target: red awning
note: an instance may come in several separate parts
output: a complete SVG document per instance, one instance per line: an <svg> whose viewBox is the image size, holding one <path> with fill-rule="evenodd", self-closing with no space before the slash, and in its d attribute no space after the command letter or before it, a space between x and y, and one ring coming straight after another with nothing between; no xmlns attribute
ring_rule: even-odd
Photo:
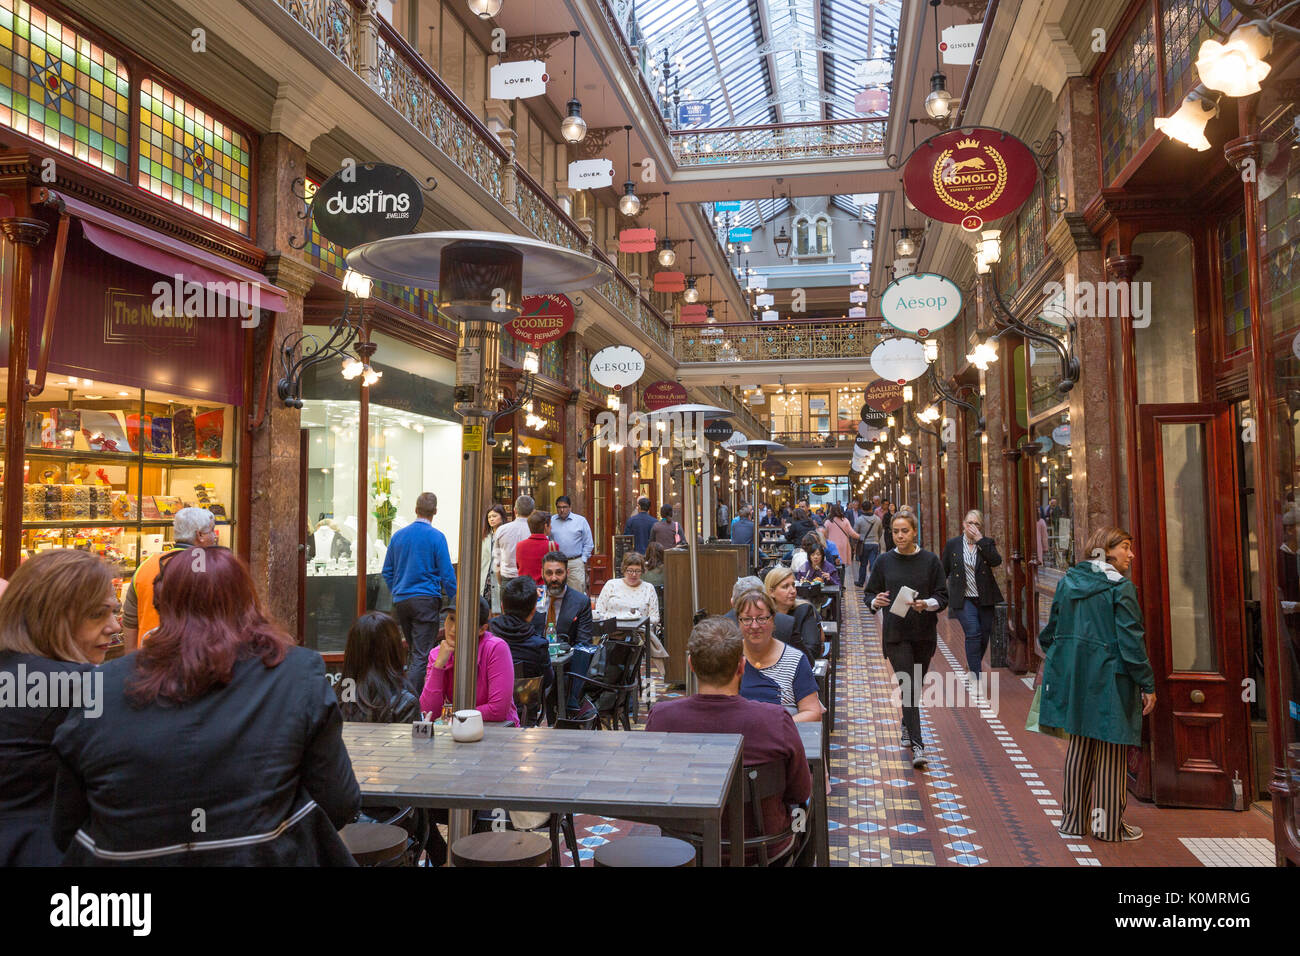
<svg viewBox="0 0 1300 956"><path fill-rule="evenodd" d="M81 220L86 239L112 256L166 276L181 276L185 281L203 285L214 284L220 287L223 295L229 290L235 300L247 306L260 308L279 313L286 311L285 291L273 285L261 274L206 250L192 246L68 196L49 191L49 198L61 200L70 214Z"/></svg>

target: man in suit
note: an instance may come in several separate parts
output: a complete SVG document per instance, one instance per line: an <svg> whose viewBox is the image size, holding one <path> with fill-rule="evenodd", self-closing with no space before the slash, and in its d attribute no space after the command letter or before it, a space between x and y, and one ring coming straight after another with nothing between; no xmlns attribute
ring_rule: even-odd
<svg viewBox="0 0 1300 956"><path fill-rule="evenodd" d="M752 516L752 507L747 504L741 507L738 518L732 530L732 543L739 545L752 545L755 531Z"/></svg>
<svg viewBox="0 0 1300 956"><path fill-rule="evenodd" d="M587 673L594 649L591 642L592 630L591 606L589 596L567 585L568 563L565 555L554 550L542 558L542 579L544 591L533 619L533 626L539 636L547 639L552 626L557 641L569 644L575 651L567 669L567 694L566 707L569 713L577 712L580 704L580 691L584 682L578 679Z"/></svg>
<svg viewBox="0 0 1300 956"><path fill-rule="evenodd" d="M1004 600L992 570L1003 562L993 539L984 534L982 514L973 509L966 514L963 526L963 534L953 538L946 543L941 560L948 587L950 617L958 620L964 631L968 669L977 679L981 673L983 657L991 637L994 607Z"/></svg>

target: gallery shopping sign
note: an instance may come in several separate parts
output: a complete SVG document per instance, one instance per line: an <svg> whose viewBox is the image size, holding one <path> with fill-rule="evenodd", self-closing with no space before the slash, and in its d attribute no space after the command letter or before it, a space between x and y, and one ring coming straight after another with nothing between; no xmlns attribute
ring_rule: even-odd
<svg viewBox="0 0 1300 956"><path fill-rule="evenodd" d="M884 291L881 302L881 313L886 323L900 331L925 337L950 324L961 311L962 296L958 287L946 277L930 273L918 273L905 276L891 283Z"/></svg>
<svg viewBox="0 0 1300 956"><path fill-rule="evenodd" d="M564 294L541 294L523 297L520 315L506 323L506 330L512 338L535 348L539 348L563 337L574 326L575 312L572 302Z"/></svg>
<svg viewBox="0 0 1300 956"><path fill-rule="evenodd" d="M639 351L627 346L610 346L599 351L592 356L589 367L592 379L600 385L617 391L634 384L641 378L645 371L645 358Z"/></svg>
<svg viewBox="0 0 1300 956"><path fill-rule="evenodd" d="M417 225L424 208L422 187L412 175L400 167L375 163L349 163L316 189L311 202L311 216L316 229L323 237L341 248L350 249L375 240L412 233Z"/></svg>
<svg viewBox="0 0 1300 956"><path fill-rule="evenodd" d="M968 127L940 133L928 139L915 149L904 167L904 188L906 196L922 214L942 222L958 224L968 231L977 231L987 222L1014 212L1031 194L1037 182L1038 168L1034 155L1024 143L1009 133L990 128Z"/></svg>

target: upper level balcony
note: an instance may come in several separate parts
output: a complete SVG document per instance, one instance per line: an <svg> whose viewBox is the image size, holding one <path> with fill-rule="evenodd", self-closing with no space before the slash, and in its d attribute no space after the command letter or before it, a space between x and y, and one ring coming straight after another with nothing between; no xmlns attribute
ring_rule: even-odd
<svg viewBox="0 0 1300 956"><path fill-rule="evenodd" d="M730 323L678 324L673 327L673 353L679 364L679 379L685 384L716 384L750 386L756 383L782 381L788 385L832 381L865 382L874 377L867 358L882 338L880 318L870 319L811 319Z"/></svg>

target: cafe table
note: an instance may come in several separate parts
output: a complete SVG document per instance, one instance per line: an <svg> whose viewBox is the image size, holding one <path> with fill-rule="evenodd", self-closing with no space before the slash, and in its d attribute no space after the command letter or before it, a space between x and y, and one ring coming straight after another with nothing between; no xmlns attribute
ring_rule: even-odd
<svg viewBox="0 0 1300 956"><path fill-rule="evenodd" d="M813 825L814 829L811 837L818 867L830 867L828 837L829 832L828 801L826 790L826 763L823 745L823 725L819 722L800 722L795 725L800 735L812 775Z"/></svg>
<svg viewBox="0 0 1300 956"><path fill-rule="evenodd" d="M346 723L342 733L365 805L532 811L551 813L580 812L689 830L703 835L703 866L721 866L722 817L726 811L732 845L743 844L743 808L742 737L738 735L634 732L605 733L485 726L483 739L473 743L454 743L447 725L435 724L433 738L413 738L411 724ZM729 863L743 866L743 854L736 853Z"/></svg>

